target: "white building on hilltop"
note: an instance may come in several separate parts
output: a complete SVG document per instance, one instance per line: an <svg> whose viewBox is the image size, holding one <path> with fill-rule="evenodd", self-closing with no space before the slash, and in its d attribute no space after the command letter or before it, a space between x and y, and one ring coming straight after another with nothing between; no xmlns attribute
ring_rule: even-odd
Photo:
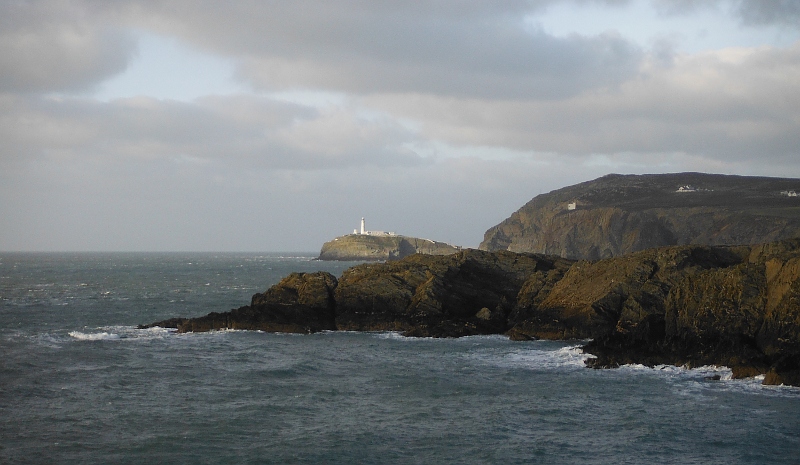
<svg viewBox="0 0 800 465"><path fill-rule="evenodd" d="M360 232L358 229L354 229L353 234L356 235L382 236L396 236L396 233L392 232L380 231L370 231L366 230L365 223L365 217L361 217Z"/></svg>

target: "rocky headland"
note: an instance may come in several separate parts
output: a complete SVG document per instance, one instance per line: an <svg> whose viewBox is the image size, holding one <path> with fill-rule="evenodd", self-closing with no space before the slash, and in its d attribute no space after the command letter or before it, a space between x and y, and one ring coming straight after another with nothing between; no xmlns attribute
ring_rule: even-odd
<svg viewBox="0 0 800 465"><path fill-rule="evenodd" d="M339 279L327 273L293 273L262 294L254 295L249 305L223 313L214 313L198 318L175 318L146 326L176 327L179 332L202 331L227 328L306 333L324 330L397 330L408 336L451 337L480 334L507 334L513 339L591 339L583 349L594 356L586 364L600 369L625 364L730 365L736 378L765 374L764 383L800 385L800 238L758 245L728 246L678 246L657 248L595 261L575 260L544 254L465 250L449 255L412 255L397 261L361 264L347 269Z"/></svg>
<svg viewBox="0 0 800 465"><path fill-rule="evenodd" d="M395 234L389 235L350 234L341 236L323 244L318 260L361 261L378 261L397 260L418 253L430 255L448 255L458 252L461 248L446 243Z"/></svg>
<svg viewBox="0 0 800 465"><path fill-rule="evenodd" d="M548 254L567 258L594 260L622 255L650 248L675 245L731 245L769 242L800 236L800 179L734 176L697 173L678 173L651 175L608 175L595 180L567 187L537 196L501 223L486 232L480 249L491 251L504 250Z"/></svg>

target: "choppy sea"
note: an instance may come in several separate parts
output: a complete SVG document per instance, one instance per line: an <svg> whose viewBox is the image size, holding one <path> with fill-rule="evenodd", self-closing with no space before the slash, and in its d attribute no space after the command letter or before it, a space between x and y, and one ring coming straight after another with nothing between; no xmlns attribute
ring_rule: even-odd
<svg viewBox="0 0 800 465"><path fill-rule="evenodd" d="M304 254L135 254L4 254L0 254L0 464L200 463L261 464L398 464L800 464L800 388L760 386L760 379L732 380L726 367L682 368L629 366L613 370L588 370L577 342L513 342L502 336L415 340L392 333L329 332L310 335L290 335L243 331L179 334L162 329L137 330L136 325L176 316L198 316L243 305L291 271L327 270L337 275L352 263L321 263Z"/></svg>

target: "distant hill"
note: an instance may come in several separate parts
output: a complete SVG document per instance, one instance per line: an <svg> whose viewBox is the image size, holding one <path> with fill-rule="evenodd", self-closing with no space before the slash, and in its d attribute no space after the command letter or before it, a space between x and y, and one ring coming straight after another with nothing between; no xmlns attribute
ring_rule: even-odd
<svg viewBox="0 0 800 465"><path fill-rule="evenodd" d="M649 175L621 175L613 174L537 196L504 221L486 232L480 249L492 251L503 250L549 254L567 258L592 260L617 256L654 247L673 245L731 245L763 243L800 236L800 179L737 176L695 173Z"/></svg>
<svg viewBox="0 0 800 465"><path fill-rule="evenodd" d="M323 245L318 260L358 261L365 260L383 261L399 259L417 253L432 255L446 255L458 252L461 248L448 244L430 240L398 235L381 235L352 234L338 237L328 242Z"/></svg>

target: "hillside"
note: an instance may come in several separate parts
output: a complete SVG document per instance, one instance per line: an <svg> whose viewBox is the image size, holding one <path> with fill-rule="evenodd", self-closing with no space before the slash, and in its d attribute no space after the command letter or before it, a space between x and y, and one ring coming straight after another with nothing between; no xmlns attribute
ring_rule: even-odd
<svg viewBox="0 0 800 465"><path fill-rule="evenodd" d="M654 247L674 245L734 245L762 243L800 236L800 197L788 195L790 191L800 192L800 179L734 176L697 173L677 173L652 175L608 175L595 180L560 189L535 197L507 219L487 231L479 248L490 251L503 250L549 254L568 258L593 260L621 255Z"/></svg>

